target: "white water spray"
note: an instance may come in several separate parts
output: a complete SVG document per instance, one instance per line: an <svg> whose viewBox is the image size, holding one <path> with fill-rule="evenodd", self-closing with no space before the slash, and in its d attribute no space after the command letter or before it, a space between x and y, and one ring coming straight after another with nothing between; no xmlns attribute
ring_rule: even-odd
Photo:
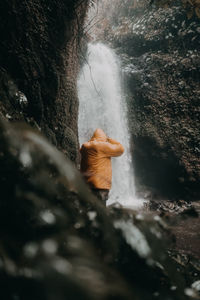
<svg viewBox="0 0 200 300"><path fill-rule="evenodd" d="M80 145L89 140L96 128L101 128L110 137L119 141L125 147L125 153L120 157L112 158L112 168L113 172L112 183L108 204L112 204L114 202L118 202L124 206L130 206L137 207L142 205L142 201L137 199L135 193L135 188L133 170L130 148L130 136L127 124L127 116L125 100L122 93L120 78L120 69L119 60L113 51L105 45L100 43L96 44L88 44L88 59L82 70L78 82L79 104L79 119L78 123L79 131L79 137Z"/></svg>

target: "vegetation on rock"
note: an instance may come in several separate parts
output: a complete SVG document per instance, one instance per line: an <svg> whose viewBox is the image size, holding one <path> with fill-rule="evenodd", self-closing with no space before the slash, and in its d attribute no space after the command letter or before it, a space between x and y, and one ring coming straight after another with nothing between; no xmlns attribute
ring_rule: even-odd
<svg viewBox="0 0 200 300"><path fill-rule="evenodd" d="M136 169L136 177L143 190L145 185L149 186L157 194L161 193L162 197L173 198L198 199L200 193L198 185L200 173L199 158L199 115L198 101L199 95L199 56L198 51L200 44L199 34L200 34L199 22L197 18L188 19L180 2L167 8L146 6L140 2L134 8L125 10L117 6L115 10L107 9L105 13L106 22L96 26L94 31L98 39L106 40L114 47L121 58L125 85L127 93L127 99L129 106L129 116L131 132L133 140L133 157ZM124 1L119 2L123 8ZM102 6L102 16L104 15L104 11Z"/></svg>

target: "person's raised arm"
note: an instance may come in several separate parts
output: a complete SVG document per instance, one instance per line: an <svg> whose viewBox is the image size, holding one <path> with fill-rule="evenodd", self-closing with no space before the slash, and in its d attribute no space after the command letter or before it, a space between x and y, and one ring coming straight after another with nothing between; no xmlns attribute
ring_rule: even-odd
<svg viewBox="0 0 200 300"><path fill-rule="evenodd" d="M114 157L122 155L124 151L124 147L118 142L116 140L109 138L108 137L107 142L101 144L101 151L106 155L112 157Z"/></svg>

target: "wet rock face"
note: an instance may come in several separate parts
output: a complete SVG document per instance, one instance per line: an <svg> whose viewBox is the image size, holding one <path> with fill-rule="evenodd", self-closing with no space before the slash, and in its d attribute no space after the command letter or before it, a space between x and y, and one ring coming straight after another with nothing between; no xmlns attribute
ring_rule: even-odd
<svg viewBox="0 0 200 300"><path fill-rule="evenodd" d="M132 15L121 17L118 25L113 25L111 31L107 38L117 50L122 59L122 65L125 86L128 91L127 99L129 106L129 115L133 146L133 157L135 162L137 182L144 186L149 187L156 193L168 198L199 198L200 192L198 183L200 178L199 145L199 98L200 57L198 52L200 40L199 18L195 17L188 19L185 9L177 4L167 9L148 7Z"/></svg>
<svg viewBox="0 0 200 300"><path fill-rule="evenodd" d="M84 1L32 1L3 0L0 5L0 15L1 19L0 30L0 84L1 86L0 111L8 120L23 120L35 127L41 129L48 139L67 155L71 160L76 161L78 152L77 125L77 116L78 104L76 86L76 80L78 69L78 60L77 56L80 33L88 3ZM20 98L20 93L25 96Z"/></svg>
<svg viewBox="0 0 200 300"><path fill-rule="evenodd" d="M199 136L198 132L199 122L199 108L198 106L199 84L197 80L200 63L200 59L198 55L193 54L195 61L189 56L186 58L176 52L168 54L149 54L142 58L140 63L138 64L142 74L138 79L134 80L135 75L130 76L129 87L134 98L129 103L132 108L132 115L130 116L133 140L135 145L135 161L138 174L141 174L146 184L150 183L153 187L158 187L163 194L171 198L176 197L199 197L199 190L198 185L200 173L199 156ZM151 180L155 181L152 185Z"/></svg>
<svg viewBox="0 0 200 300"><path fill-rule="evenodd" d="M32 129L22 126L11 127L6 123L0 123L0 166L1 170L0 185L1 194L0 209L0 230L1 234L0 249L0 278L3 283L0 292L0 299L40 299L45 300L58 299L97 299L101 300L126 299L187 299L185 289L195 282L199 270L189 265L191 274L185 275L185 267L177 271L181 264L169 257L166 251L166 242L169 249L173 244L173 240L167 229L166 225L160 217L148 216L119 208L111 208L107 211L91 194L77 171L67 159ZM195 289L190 288L190 293L196 294ZM175 258L177 253L172 253Z"/></svg>

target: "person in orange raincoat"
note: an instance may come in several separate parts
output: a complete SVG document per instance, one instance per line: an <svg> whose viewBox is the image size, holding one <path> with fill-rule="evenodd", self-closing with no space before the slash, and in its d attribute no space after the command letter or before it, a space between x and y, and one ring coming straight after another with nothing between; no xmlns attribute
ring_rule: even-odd
<svg viewBox="0 0 200 300"><path fill-rule="evenodd" d="M96 129L91 139L87 142L83 144L80 150L81 154L81 171L86 181L90 186L95 195L100 199L106 204L106 200L108 199L109 190L111 189L112 173L111 157L116 157L122 155L124 151L124 147L120 143L115 140L108 137L107 136L102 129Z"/></svg>

